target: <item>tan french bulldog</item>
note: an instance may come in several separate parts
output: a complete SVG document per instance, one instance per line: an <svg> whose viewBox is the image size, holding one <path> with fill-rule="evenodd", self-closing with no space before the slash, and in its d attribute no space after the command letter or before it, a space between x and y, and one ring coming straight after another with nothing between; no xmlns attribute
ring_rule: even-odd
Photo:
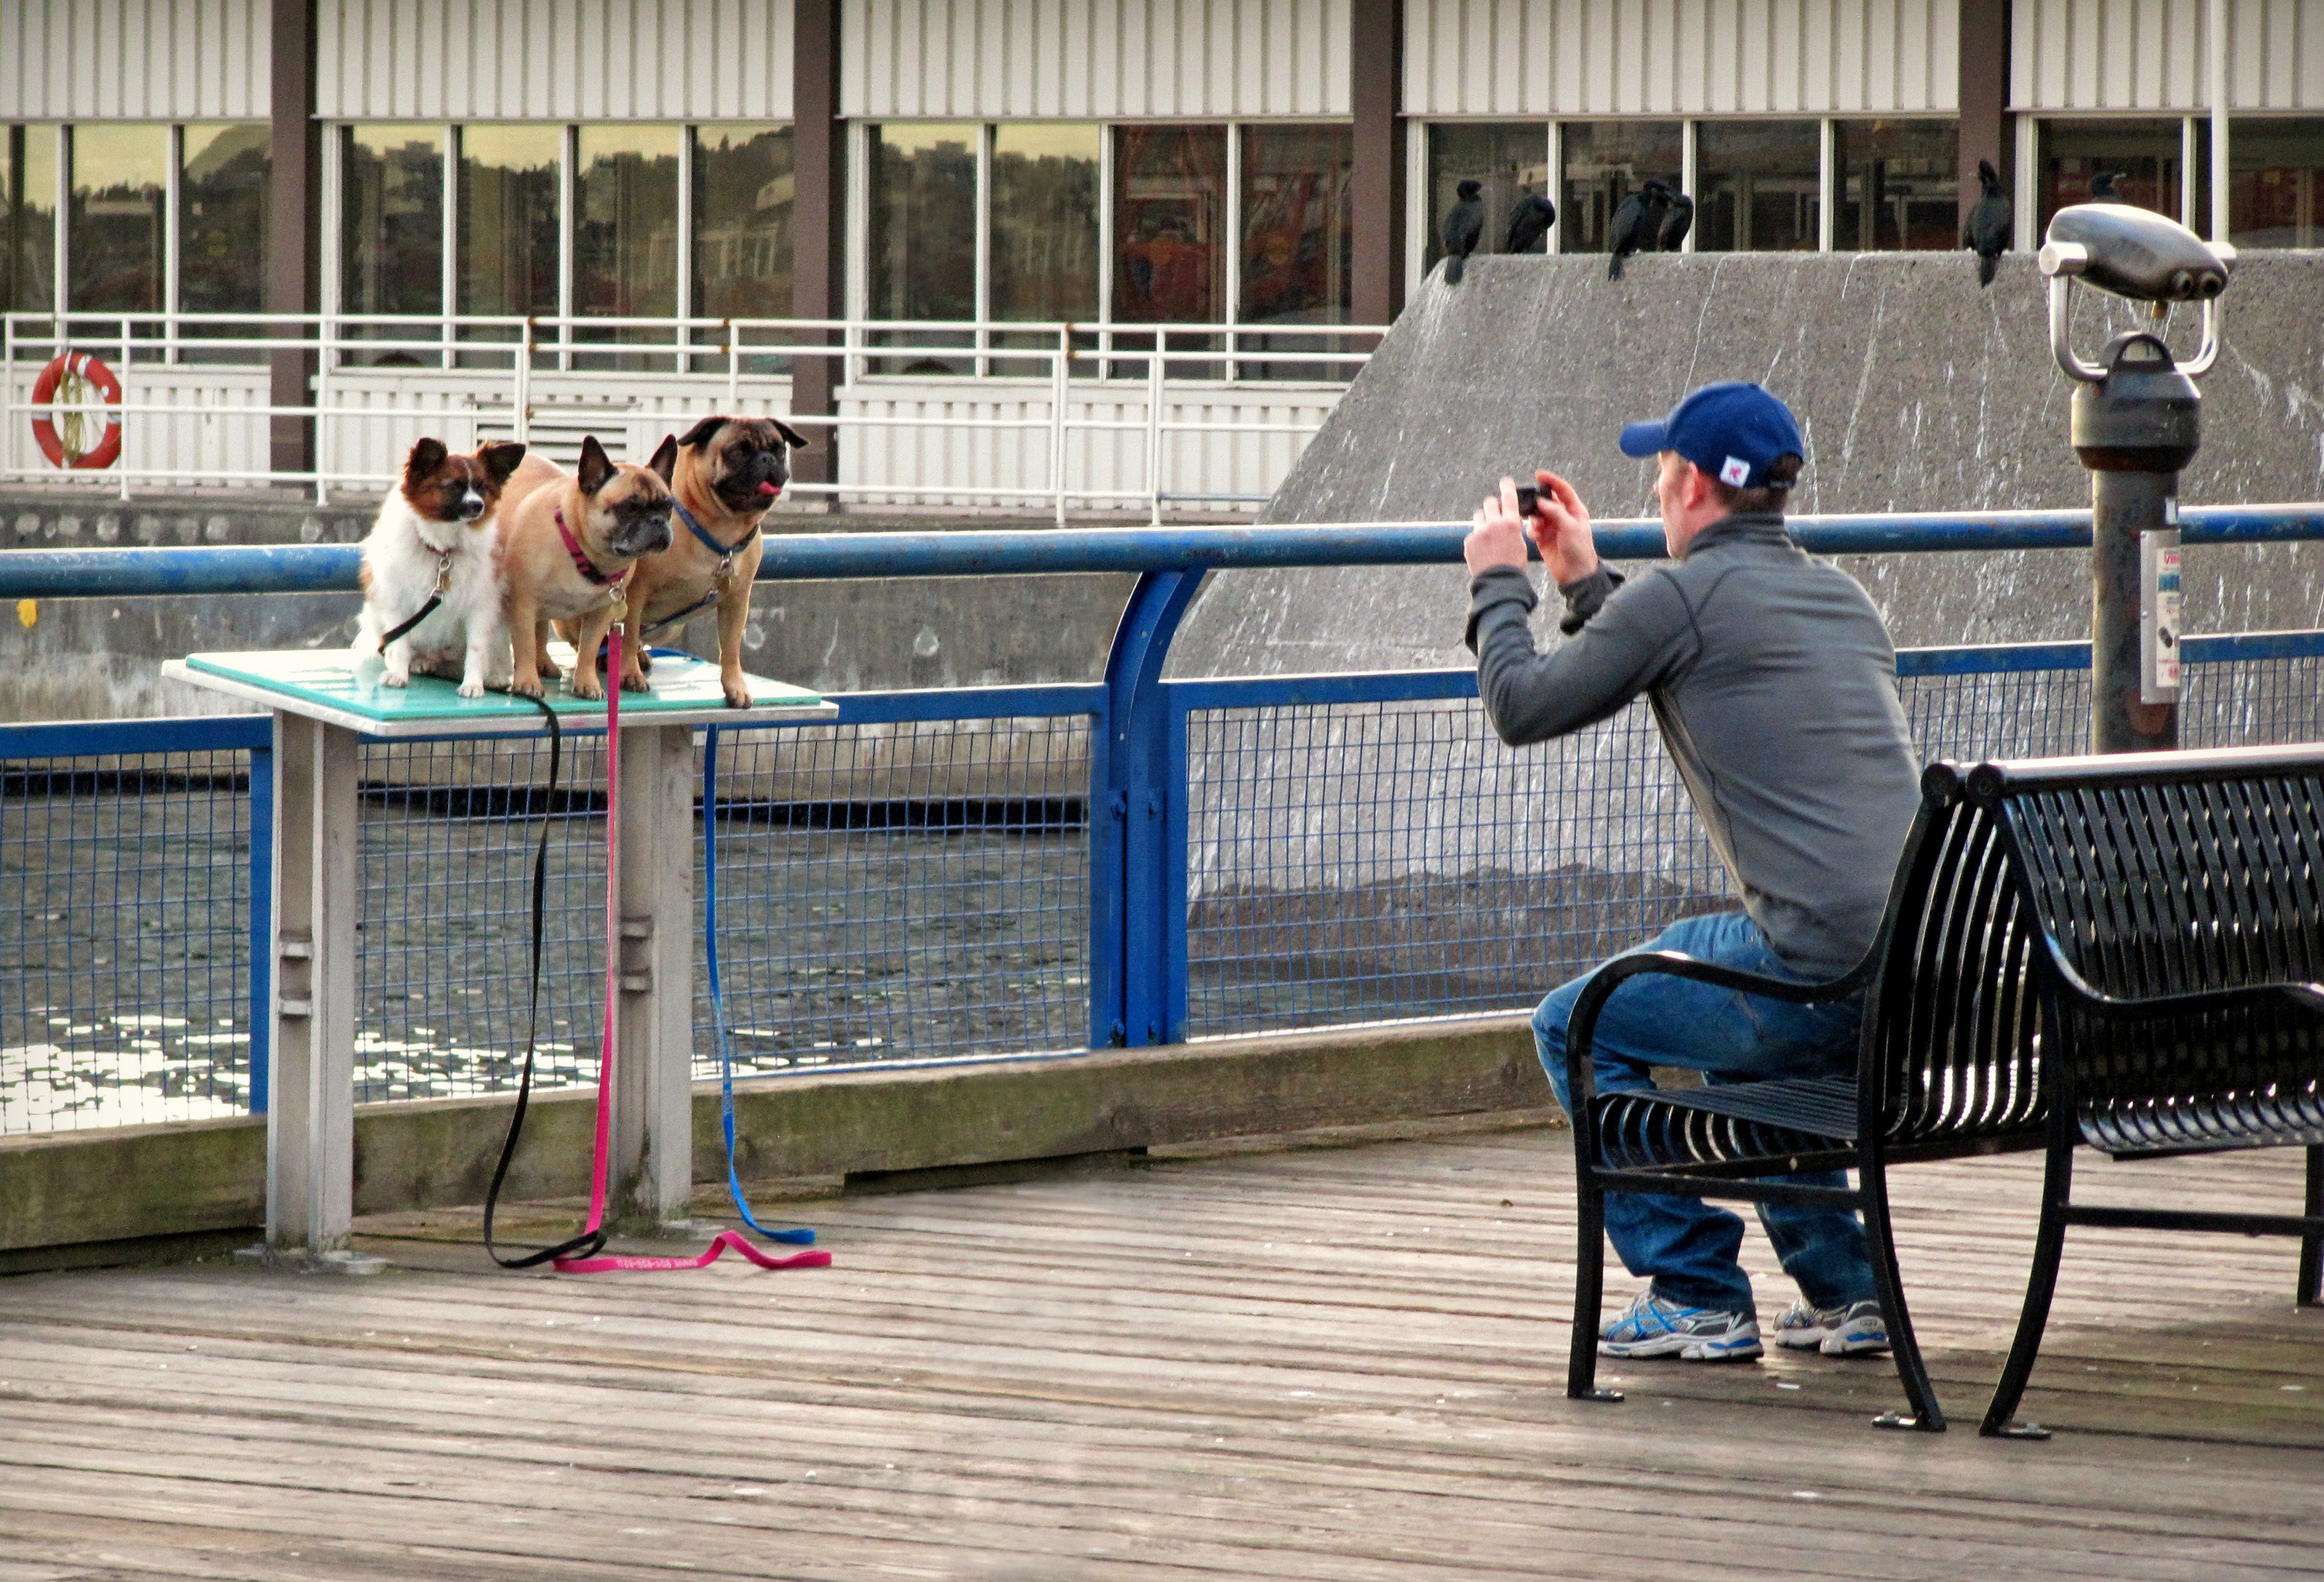
<svg viewBox="0 0 2324 1582"><path fill-rule="evenodd" d="M646 466L613 463L593 435L583 441L576 474L512 476L511 492L521 494L513 506L503 505L502 571L507 626L513 649L512 693L537 697L542 694L542 676L558 674L546 648L551 621L570 621L577 657L569 688L576 697L596 700L604 694L598 675L598 648L616 619L623 619L637 564L671 544L673 496L669 486L679 446L667 437ZM644 690L642 676L632 690Z"/></svg>

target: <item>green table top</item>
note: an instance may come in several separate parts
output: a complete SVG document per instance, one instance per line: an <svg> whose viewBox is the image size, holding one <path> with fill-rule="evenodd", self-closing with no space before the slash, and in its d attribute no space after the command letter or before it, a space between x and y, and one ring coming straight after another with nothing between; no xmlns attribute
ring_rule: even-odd
<svg viewBox="0 0 2324 1582"><path fill-rule="evenodd" d="M173 678L375 735L445 734L466 729L493 732L541 729L540 713L530 701L496 692L463 699L452 681L414 675L406 688L389 687L382 684L383 666L375 658L359 660L345 647L323 649L194 654L163 667ZM726 707L716 664L666 650L655 654L648 694L624 693L620 706L625 722L764 724L831 718L836 709L811 690L758 677L746 677L753 703L748 711ZM561 721L586 727L603 724L605 702L576 699L562 683L551 683L544 698ZM569 669L570 650L552 644L552 654Z"/></svg>

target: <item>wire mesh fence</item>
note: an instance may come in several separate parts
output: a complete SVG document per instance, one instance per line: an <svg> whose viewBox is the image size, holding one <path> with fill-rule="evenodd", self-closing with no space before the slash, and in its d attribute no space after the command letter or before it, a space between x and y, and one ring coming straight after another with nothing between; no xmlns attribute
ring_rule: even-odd
<svg viewBox="0 0 2324 1582"><path fill-rule="evenodd" d="M250 752L239 750L32 759L0 765L0 1135L210 1118L244 1113L249 1104L249 941L251 865Z"/></svg>
<svg viewBox="0 0 2324 1582"><path fill-rule="evenodd" d="M1090 744L1088 720L1077 716L920 722L721 731L716 829L722 989L739 1074L847 1063L1081 1048L1087 1039L1090 856L1086 800ZM716 1072L715 1032L705 975L697 972L697 1071Z"/></svg>
<svg viewBox="0 0 2324 1582"><path fill-rule="evenodd" d="M1187 719L1187 1033L1197 1035L1514 1008L1676 917L1731 904L1727 888L1641 706L1565 740L1512 753L1491 737L1472 698L1368 701L1351 676L1350 701L1201 710ZM719 924L728 1016L742 1074L1082 1048L1090 1032L1092 911L1110 882L1093 872L1090 717L1062 714L723 731L718 779ZM0 1135L242 1115L252 1106L251 914L256 753L238 748L0 760ZM550 830L540 1076L545 1087L595 1081L603 944L603 739L569 739L562 791L548 795L546 744L531 740L372 744L361 759L357 1097L364 1101L485 1094L512 1087L522 1053L530 853L544 817ZM2075 668L1964 670L1990 656L1906 657L1899 690L1924 753L1968 759L2078 751L2088 736L2089 675ZM2324 657L2238 654L2190 666L2181 726L2189 747L2324 739ZM696 1002L696 1074L717 1070L707 998Z"/></svg>

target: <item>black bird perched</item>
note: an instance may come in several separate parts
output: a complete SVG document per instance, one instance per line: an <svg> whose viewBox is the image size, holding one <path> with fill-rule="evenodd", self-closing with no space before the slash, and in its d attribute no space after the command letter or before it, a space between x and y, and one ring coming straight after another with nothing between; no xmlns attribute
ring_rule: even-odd
<svg viewBox="0 0 2324 1582"><path fill-rule="evenodd" d="M1547 198L1536 194L1527 194L1513 209L1507 230L1505 252L1514 254L1532 252L1555 222L1557 210Z"/></svg>
<svg viewBox="0 0 2324 1582"><path fill-rule="evenodd" d="M1658 250L1672 253L1680 251L1692 225L1695 211L1694 200L1687 194L1674 191L1670 196L1668 210L1660 224L1657 239Z"/></svg>
<svg viewBox="0 0 2324 1582"><path fill-rule="evenodd" d="M1980 286L1989 286L1996 277L1998 256L2010 246L2014 219L2011 202L2002 190L1999 177L1990 161L1979 160L1978 174L1982 191L1963 228L1962 245L1975 252L1978 259L1978 274Z"/></svg>
<svg viewBox="0 0 2324 1582"><path fill-rule="evenodd" d="M1473 179L1459 181L1457 189L1459 201L1445 215L1442 234L1446 257L1444 279L1448 285L1459 283L1463 276L1466 260L1478 245L1483 232L1483 211L1480 198L1481 184Z"/></svg>
<svg viewBox="0 0 2324 1582"><path fill-rule="evenodd" d="M2115 183L2126 178L2130 172L2124 170L2100 170L2092 175L2089 185L2092 201L2124 203L2128 200L2116 189Z"/></svg>
<svg viewBox="0 0 2324 1582"><path fill-rule="evenodd" d="M1641 189L1626 197L1615 210L1610 227L1611 255L1608 278L1621 278L1625 259L1645 247L1650 247L1656 240L1662 221L1670 205L1671 190L1662 180L1651 179L1645 182Z"/></svg>

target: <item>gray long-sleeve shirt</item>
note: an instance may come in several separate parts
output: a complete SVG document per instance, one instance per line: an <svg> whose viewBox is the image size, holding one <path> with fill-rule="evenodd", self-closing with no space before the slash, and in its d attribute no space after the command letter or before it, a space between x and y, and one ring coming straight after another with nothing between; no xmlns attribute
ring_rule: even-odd
<svg viewBox="0 0 2324 1582"><path fill-rule="evenodd" d="M1489 721L1513 746L1561 736L1606 718L1643 693L1649 698L1666 745L1715 849L1778 957L1803 976L1834 977L1859 961L1876 936L1895 864L1919 802L1917 759L1895 689L1894 645L1868 595L1846 573L1806 555L1788 537L1780 516L1736 513L1700 531L1682 559L1627 582L1602 568L1565 589L1567 642L1537 653L1526 621L1537 600L1526 573L1508 567L1475 577L1467 641L1478 656L1480 693Z"/></svg>

